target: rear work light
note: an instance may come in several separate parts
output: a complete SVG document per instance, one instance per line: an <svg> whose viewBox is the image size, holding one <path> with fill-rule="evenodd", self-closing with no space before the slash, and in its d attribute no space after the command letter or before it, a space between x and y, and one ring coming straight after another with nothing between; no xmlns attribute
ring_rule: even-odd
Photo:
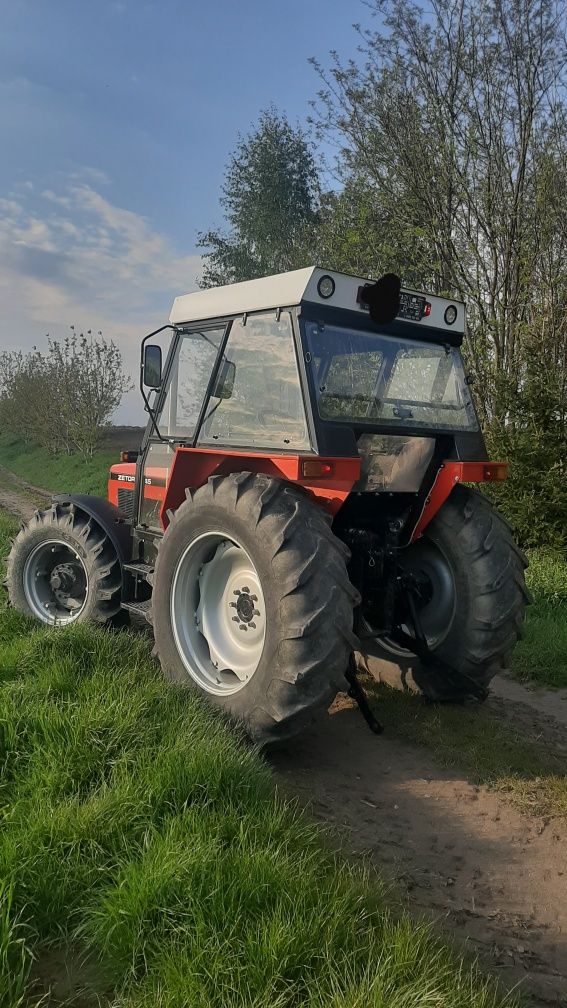
<svg viewBox="0 0 567 1008"><path fill-rule="evenodd" d="M508 463L491 463L484 465L484 481L493 482L497 482L506 481L508 474Z"/></svg>
<svg viewBox="0 0 567 1008"><path fill-rule="evenodd" d="M334 470L333 464L329 462L324 462L317 460L303 460L301 464L301 472L303 477L320 478L331 475Z"/></svg>

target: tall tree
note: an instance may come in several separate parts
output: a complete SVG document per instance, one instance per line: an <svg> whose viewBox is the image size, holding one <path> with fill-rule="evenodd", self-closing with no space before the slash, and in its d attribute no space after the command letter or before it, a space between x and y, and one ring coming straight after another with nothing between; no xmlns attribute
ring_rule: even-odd
<svg viewBox="0 0 567 1008"><path fill-rule="evenodd" d="M565 86L567 13L564 3L545 0L433 0L427 14L409 0L369 0L382 25L379 30L361 31L363 60L344 64L335 55L329 69L318 68L324 81L314 119L320 134L339 143L343 192L326 204L322 231L329 263L358 269L367 254L370 265L397 266L407 282L468 301L469 332L466 347L482 421L494 451L511 451L518 480L510 496L523 501L525 534L538 523L538 497L532 485L554 476L555 528L567 527L567 314L565 309L567 289L567 109ZM532 468L523 466L528 452ZM354 208L349 195L359 194Z"/></svg>
<svg viewBox="0 0 567 1008"><path fill-rule="evenodd" d="M204 270L201 282L203 287L235 282L309 265L314 255L314 237L319 215L319 183L316 165L305 135L301 129L292 127L284 115L271 108L261 114L256 128L246 137L241 139L227 167L220 201L225 214L227 229L210 231L199 235L199 246L206 249Z"/></svg>

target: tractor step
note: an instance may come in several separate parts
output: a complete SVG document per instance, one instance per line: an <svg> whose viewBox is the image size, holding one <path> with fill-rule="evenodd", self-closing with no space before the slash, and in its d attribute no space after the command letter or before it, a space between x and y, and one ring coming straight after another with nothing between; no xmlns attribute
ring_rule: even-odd
<svg viewBox="0 0 567 1008"><path fill-rule="evenodd" d="M154 566L141 562L132 562L123 564L123 569L136 577L141 577L145 578L154 571Z"/></svg>
<svg viewBox="0 0 567 1008"><path fill-rule="evenodd" d="M151 599L139 600L125 601L121 603L121 608L137 616L146 618L147 620L151 622L150 613L151 615Z"/></svg>

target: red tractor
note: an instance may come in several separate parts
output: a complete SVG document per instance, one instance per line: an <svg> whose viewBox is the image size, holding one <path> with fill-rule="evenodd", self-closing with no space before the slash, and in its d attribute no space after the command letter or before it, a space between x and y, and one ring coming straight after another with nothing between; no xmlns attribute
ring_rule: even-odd
<svg viewBox="0 0 567 1008"><path fill-rule="evenodd" d="M177 297L168 324L142 342L141 391L150 418L141 448L110 469L108 499L61 493L17 535L8 562L8 590L13 606L43 622L64 626L79 620L110 624L126 612L145 615L152 624L159 660L169 678L196 689L245 725L252 738L264 743L294 734L316 709L328 704L347 677L363 708L352 657L358 650L411 671L418 688L433 701L485 696L492 676L506 667L520 632L526 600L524 561L507 527L486 498L468 484L506 479L506 463L488 461L459 350L465 330L464 304L403 289L392 273L375 283L315 267ZM148 341L169 329L173 335L163 370L160 345Z"/></svg>

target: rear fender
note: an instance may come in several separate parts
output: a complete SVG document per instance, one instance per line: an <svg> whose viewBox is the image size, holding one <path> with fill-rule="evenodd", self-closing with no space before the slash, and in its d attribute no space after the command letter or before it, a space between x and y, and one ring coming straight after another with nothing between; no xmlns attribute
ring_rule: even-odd
<svg viewBox="0 0 567 1008"><path fill-rule="evenodd" d="M438 512L449 496L454 486L461 483L501 482L507 478L508 464L504 462L478 461L459 462L447 460L441 464L424 504L410 539L411 543L421 536L424 530Z"/></svg>
<svg viewBox="0 0 567 1008"><path fill-rule="evenodd" d="M113 504L106 499L90 495L74 494L59 494L53 496L53 503L73 505L95 520L111 541L116 551L121 567L131 559L132 549L131 528L122 512Z"/></svg>
<svg viewBox="0 0 567 1008"><path fill-rule="evenodd" d="M192 448L178 448L175 454L161 510L161 522L165 530L169 522L168 511L177 509L185 498L186 488L196 489L205 484L210 476L245 471L265 474L274 478L302 486L313 494L319 504L332 515L336 514L350 493L360 474L360 458L325 458L320 456L291 454L272 455L241 451ZM329 463L332 467L332 473L320 478L303 476L303 466L305 462Z"/></svg>

